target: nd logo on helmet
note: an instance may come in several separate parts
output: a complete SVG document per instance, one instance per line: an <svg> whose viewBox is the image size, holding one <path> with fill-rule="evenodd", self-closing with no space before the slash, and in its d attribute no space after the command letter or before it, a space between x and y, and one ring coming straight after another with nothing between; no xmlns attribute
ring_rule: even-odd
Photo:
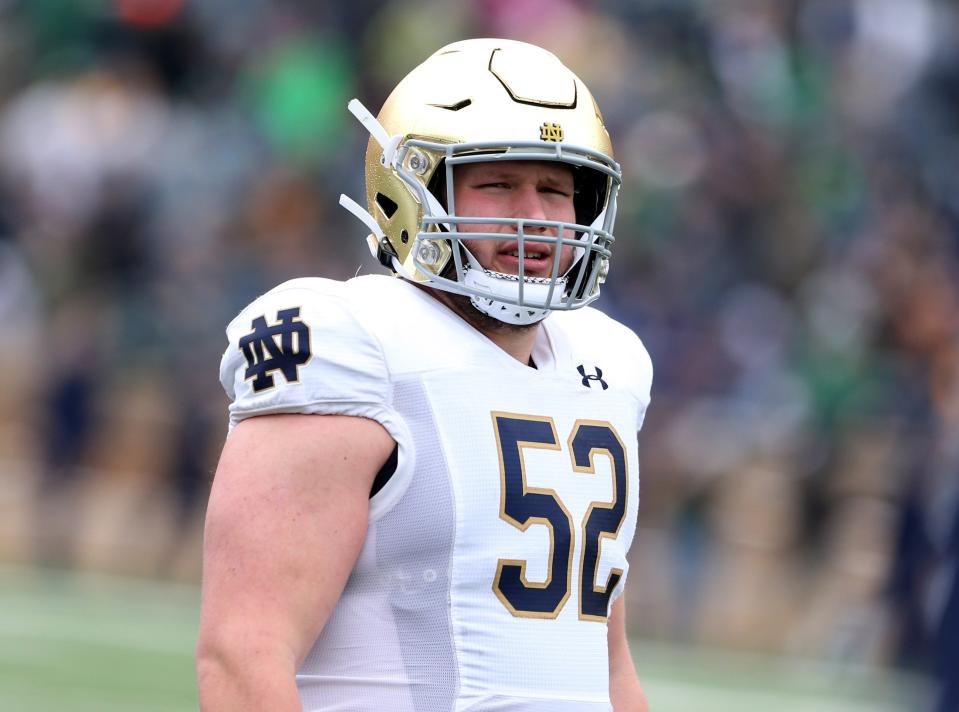
<svg viewBox="0 0 959 712"><path fill-rule="evenodd" d="M559 142L563 141L564 135L563 129L559 123L554 123L544 122L540 128L540 139L543 141Z"/></svg>

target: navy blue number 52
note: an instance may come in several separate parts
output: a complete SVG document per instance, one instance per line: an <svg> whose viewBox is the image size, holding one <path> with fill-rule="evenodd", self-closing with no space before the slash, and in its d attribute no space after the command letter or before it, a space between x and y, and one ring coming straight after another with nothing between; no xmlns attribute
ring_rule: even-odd
<svg viewBox="0 0 959 712"><path fill-rule="evenodd" d="M499 454L501 485L500 517L523 532L536 524L546 526L550 536L546 581L529 581L526 576L526 560L499 558L492 590L511 614L523 617L556 618L571 594L573 550L577 533L580 539L579 614L580 619L603 621L607 619L610 596L624 573L621 569L612 568L605 582L596 582L602 539L616 538L626 513L628 478L626 452L620 436L609 422L582 420L576 422L568 439L569 454L574 473L595 474L594 456L603 455L609 458L612 472L612 502L591 502L577 532L572 517L554 489L527 486L523 449L534 448L561 451L553 418L493 412L492 416Z"/></svg>

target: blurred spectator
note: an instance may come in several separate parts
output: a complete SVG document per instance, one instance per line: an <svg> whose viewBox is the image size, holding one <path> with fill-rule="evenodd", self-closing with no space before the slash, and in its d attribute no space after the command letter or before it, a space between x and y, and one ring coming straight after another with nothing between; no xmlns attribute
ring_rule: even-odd
<svg viewBox="0 0 959 712"><path fill-rule="evenodd" d="M102 377L102 356L97 345L98 340L96 306L79 300L62 311L45 336L51 359L47 364L39 397L41 410L37 443L40 468L34 529L35 556L39 563L49 566L72 566L75 562L77 533L84 525L81 509L80 488L90 465L93 444L98 436L97 398L99 381Z"/></svg>

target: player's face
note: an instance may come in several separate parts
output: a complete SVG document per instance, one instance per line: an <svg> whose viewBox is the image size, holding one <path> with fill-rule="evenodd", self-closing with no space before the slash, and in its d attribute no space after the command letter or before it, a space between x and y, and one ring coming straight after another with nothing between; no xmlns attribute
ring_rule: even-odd
<svg viewBox="0 0 959 712"><path fill-rule="evenodd" d="M458 216L518 218L541 220L575 222L573 173L569 166L549 161L503 161L462 164L455 167L454 186L455 211ZM486 269L509 274L519 274L518 242L514 240L478 240L463 240L467 248ZM524 229L525 245L524 275L531 277L549 277L552 273L555 245L548 242L536 242L536 236L556 236L557 229L527 225ZM514 225L490 224L461 225L460 229L465 232L517 233ZM573 261L573 246L563 246L558 275L564 275ZM563 237L573 238L573 231L566 231Z"/></svg>

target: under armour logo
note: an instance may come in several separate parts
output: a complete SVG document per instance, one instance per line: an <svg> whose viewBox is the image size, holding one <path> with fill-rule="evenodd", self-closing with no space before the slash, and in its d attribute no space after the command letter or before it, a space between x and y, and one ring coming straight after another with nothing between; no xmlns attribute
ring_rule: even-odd
<svg viewBox="0 0 959 712"><path fill-rule="evenodd" d="M540 138L542 141L561 142L564 137L564 131L559 123L554 123L544 122L540 128Z"/></svg>
<svg viewBox="0 0 959 712"><path fill-rule="evenodd" d="M247 366L244 376L246 381L253 378L253 390L257 393L274 387L275 383L272 373L279 370L288 383L298 381L298 368L306 363L311 358L310 334L308 326L299 319L300 307L277 311L278 324L268 325L264 316L259 316L252 321L252 332L240 339L239 346L247 362Z"/></svg>
<svg viewBox="0 0 959 712"><path fill-rule="evenodd" d="M591 384L590 381L598 381L601 385L603 390L608 389L608 384L603 380L602 375L603 375L602 370L598 367L594 367L596 372L595 374L587 374L584 366L582 364L576 367L582 378L582 384L587 387L591 388Z"/></svg>

